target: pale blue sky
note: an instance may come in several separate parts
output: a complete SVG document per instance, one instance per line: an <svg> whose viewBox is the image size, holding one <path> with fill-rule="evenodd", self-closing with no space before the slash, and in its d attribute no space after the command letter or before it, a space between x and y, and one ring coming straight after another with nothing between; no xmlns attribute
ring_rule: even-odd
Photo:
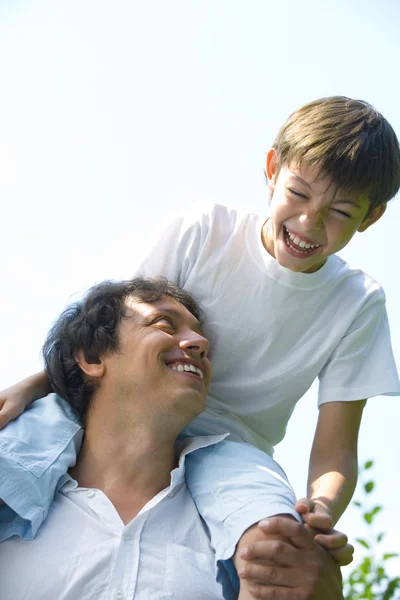
<svg viewBox="0 0 400 600"><path fill-rule="evenodd" d="M398 63L400 58L398 30L400 6L395 0L337 0L325 5L318 1L222 0L167 0L140 1L70 0L34 1L0 0L0 143L1 253L3 298L0 325L2 331L0 389L41 367L39 351L48 327L72 295L83 291L96 280L129 276L139 254L170 217L195 200L208 200L263 214L267 209L267 192L263 176L265 155L278 129L289 113L305 102L325 95L342 94L367 100L384 113L400 136ZM400 530L397 508L400 494L399 459L400 400L381 397L371 400L365 412L360 443L360 459L376 458L377 498L386 507L378 526L388 532L385 550L397 549ZM397 226L400 215L400 201L397 197L382 220L365 234L357 236L342 254L353 265L364 269L385 287L395 358L400 362L400 331ZM305 490L308 456L317 414L315 389L311 390L295 410L286 439L275 453L300 496ZM349 509L339 526L351 535L362 535L364 529L354 509ZM392 570L400 570L400 563L393 563Z"/></svg>

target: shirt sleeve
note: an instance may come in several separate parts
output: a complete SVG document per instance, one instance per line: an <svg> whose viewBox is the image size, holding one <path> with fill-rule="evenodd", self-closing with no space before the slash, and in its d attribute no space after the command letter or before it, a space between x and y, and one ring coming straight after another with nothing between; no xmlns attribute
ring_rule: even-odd
<svg viewBox="0 0 400 600"><path fill-rule="evenodd" d="M389 324L386 310L384 292L380 291L374 295L359 313L320 373L319 378L319 392L318 405L328 402L360 400L379 395L400 395L400 385L391 344Z"/></svg>
<svg viewBox="0 0 400 600"><path fill-rule="evenodd" d="M171 222L141 262L135 267L134 276L147 278L152 277L162 276L183 288L200 253L206 237L210 222L210 205L203 203L193 205L180 216Z"/></svg>

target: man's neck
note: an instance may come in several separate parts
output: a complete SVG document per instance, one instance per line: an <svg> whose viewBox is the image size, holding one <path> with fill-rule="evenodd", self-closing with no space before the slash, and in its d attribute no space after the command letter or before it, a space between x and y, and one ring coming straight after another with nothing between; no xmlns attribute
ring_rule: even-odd
<svg viewBox="0 0 400 600"><path fill-rule="evenodd" d="M80 487L96 488L102 490L112 502L125 524L135 517L144 505L158 493L170 485L170 472L176 466L175 447L176 433L166 434L156 423L146 424L140 419L133 423L122 415L102 415L93 410L89 417L82 448L76 466L70 470L71 476L76 479Z"/></svg>

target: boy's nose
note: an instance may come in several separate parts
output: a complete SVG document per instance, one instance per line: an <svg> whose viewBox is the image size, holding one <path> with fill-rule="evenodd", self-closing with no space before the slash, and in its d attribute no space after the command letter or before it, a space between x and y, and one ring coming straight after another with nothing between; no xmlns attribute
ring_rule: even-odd
<svg viewBox="0 0 400 600"><path fill-rule="evenodd" d="M301 224L309 231L315 231L320 230L323 223L323 216L320 211L308 211L300 216L299 220Z"/></svg>

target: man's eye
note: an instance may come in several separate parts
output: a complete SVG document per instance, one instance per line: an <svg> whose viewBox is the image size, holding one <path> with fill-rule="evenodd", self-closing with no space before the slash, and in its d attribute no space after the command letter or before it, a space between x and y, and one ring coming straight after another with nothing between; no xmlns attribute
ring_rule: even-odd
<svg viewBox="0 0 400 600"><path fill-rule="evenodd" d="M171 319L169 318L171 317L163 316L159 316L152 322L155 324L166 324L170 327L173 327L173 324Z"/></svg>

